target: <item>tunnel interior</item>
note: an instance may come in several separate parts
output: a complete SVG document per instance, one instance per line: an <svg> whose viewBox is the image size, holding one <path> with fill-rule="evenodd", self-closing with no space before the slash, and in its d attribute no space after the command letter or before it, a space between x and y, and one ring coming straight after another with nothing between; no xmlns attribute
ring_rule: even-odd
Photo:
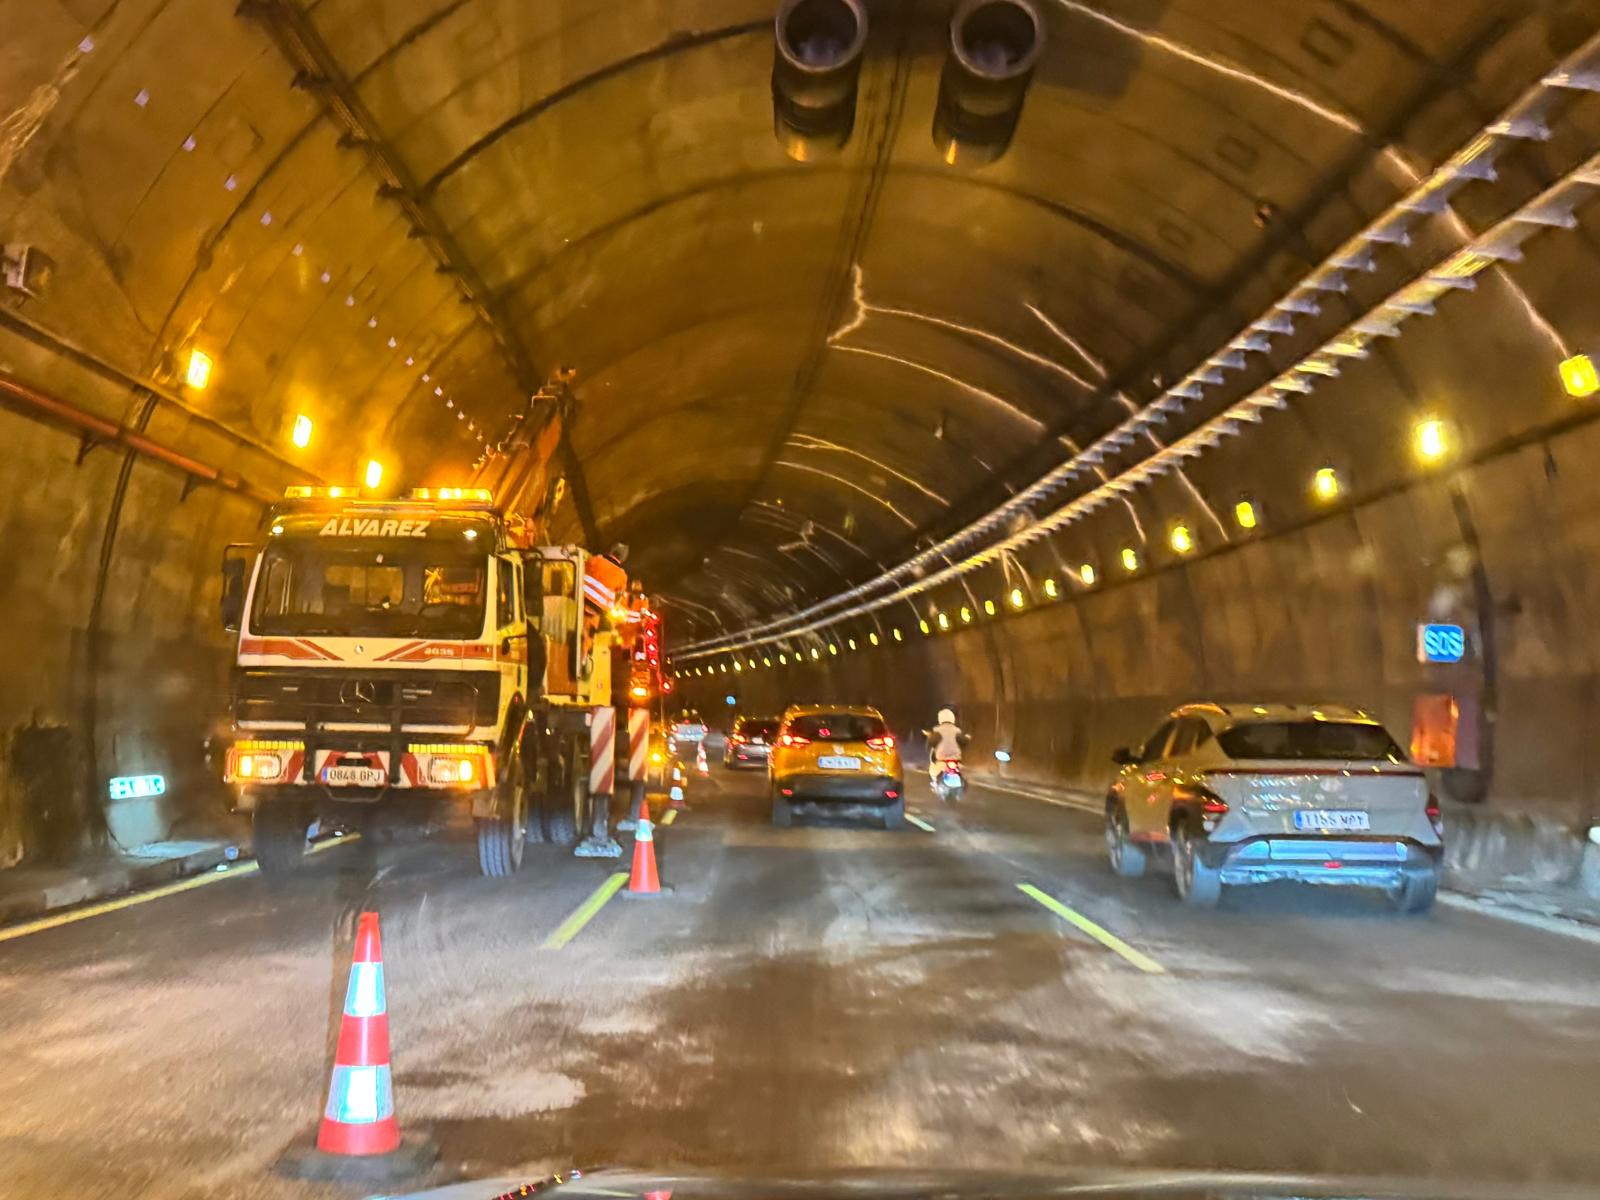
<svg viewBox="0 0 1600 1200"><path fill-rule="evenodd" d="M289 484L482 485L546 523L553 542L630 546L629 568L663 604L679 698L708 712L774 710L796 699L871 701L909 730L946 704L1017 776L1103 787L1111 748L1138 739L1173 704L1198 699L1347 703L1379 715L1404 745L1422 712L1446 705L1457 730L1438 787L1457 800L1543 810L1575 823L1594 817L1600 590L1600 434L1582 365L1600 330L1599 3L1483 0L1324 3L1169 0L831 4L797 16L769 0L240 0L0 0L0 244L0 422L8 484L0 494L0 643L12 668L0 698L0 861L104 818L109 777L162 773L171 818L223 803L207 741L223 732L232 644L217 619L224 551L260 539L266 505ZM849 57L844 28L863 21L862 49L814 94L788 93L774 37L780 9L818 60ZM835 113L826 156L786 137L775 102ZM1456 664L1418 661L1420 624L1460 625L1467 651Z"/></svg>

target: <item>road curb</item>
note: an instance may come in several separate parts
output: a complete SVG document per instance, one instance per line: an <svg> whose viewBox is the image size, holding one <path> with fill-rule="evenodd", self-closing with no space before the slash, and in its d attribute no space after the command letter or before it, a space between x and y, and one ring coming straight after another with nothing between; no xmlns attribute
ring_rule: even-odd
<svg viewBox="0 0 1600 1200"><path fill-rule="evenodd" d="M220 844L190 854L143 863L116 863L94 872L51 885L0 896L0 927L35 919L87 904L204 873L230 861L227 845Z"/></svg>

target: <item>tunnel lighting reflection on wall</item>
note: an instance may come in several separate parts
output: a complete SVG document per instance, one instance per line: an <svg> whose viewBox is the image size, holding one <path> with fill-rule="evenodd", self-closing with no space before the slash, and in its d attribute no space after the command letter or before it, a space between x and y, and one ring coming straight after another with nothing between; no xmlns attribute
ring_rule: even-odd
<svg viewBox="0 0 1600 1200"><path fill-rule="evenodd" d="M1013 588L1009 596L1009 601L1012 607L1019 609L1023 607L1025 602L1024 594L1020 588Z"/></svg>
<svg viewBox="0 0 1600 1200"><path fill-rule="evenodd" d="M1587 397L1600 391L1600 372L1588 355L1576 355L1561 362L1559 369L1566 392L1575 397Z"/></svg>
<svg viewBox="0 0 1600 1200"><path fill-rule="evenodd" d="M1435 418L1426 418L1417 423L1414 430L1414 442L1417 455L1423 462L1435 462L1444 456L1448 449L1448 435L1444 422Z"/></svg>
<svg viewBox="0 0 1600 1200"><path fill-rule="evenodd" d="M1126 547L1121 550L1120 557L1124 569L1130 572L1136 571L1139 566L1139 557L1136 551L1130 547Z"/></svg>
<svg viewBox="0 0 1600 1200"><path fill-rule="evenodd" d="M364 476L365 486L370 489L376 489L382 481L384 469L381 463L376 460L369 460L366 466Z"/></svg>
<svg viewBox="0 0 1600 1200"><path fill-rule="evenodd" d="M1096 583L1097 575L1095 569L1090 563L1085 563L1080 566L1079 573L1079 577L1085 586L1092 586Z"/></svg>
<svg viewBox="0 0 1600 1200"><path fill-rule="evenodd" d="M213 369L213 361L211 357L196 347L190 351L185 376L186 385L196 390L203 390L208 387Z"/></svg>
<svg viewBox="0 0 1600 1200"><path fill-rule="evenodd" d="M1248 530L1256 528L1258 524L1258 515L1254 503L1246 498L1237 503L1234 510L1236 521L1240 528Z"/></svg>
<svg viewBox="0 0 1600 1200"><path fill-rule="evenodd" d="M1058 586L1053 578L1047 578L1044 582L1043 589L1047 598L1054 599L1059 595L1059 590Z"/></svg>
<svg viewBox="0 0 1600 1200"><path fill-rule="evenodd" d="M1193 550L1195 545L1192 533L1187 526L1181 524L1173 527L1169 535L1169 543L1174 551L1179 554L1188 554Z"/></svg>
<svg viewBox="0 0 1600 1200"><path fill-rule="evenodd" d="M1332 501L1339 496L1341 489L1341 482L1336 471L1330 467L1325 467L1316 471L1312 484L1312 490L1315 497L1324 502Z"/></svg>

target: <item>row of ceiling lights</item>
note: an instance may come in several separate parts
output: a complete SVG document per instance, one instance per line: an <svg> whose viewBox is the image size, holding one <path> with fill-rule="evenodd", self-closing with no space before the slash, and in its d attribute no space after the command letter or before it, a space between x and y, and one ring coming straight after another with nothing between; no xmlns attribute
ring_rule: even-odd
<svg viewBox="0 0 1600 1200"><path fill-rule="evenodd" d="M215 368L215 359L200 347L190 347L184 375L185 384L194 392L209 388ZM314 424L310 415L301 413L295 416L291 429L291 442L298 449L309 448ZM486 441L484 434L462 410L456 408L453 398L439 385L434 385L434 395L442 400L445 408L455 410L457 419L466 423L467 433L481 443ZM384 474L382 465L373 459L366 465L365 474L369 487L376 487ZM148 109L153 98L149 89L143 87L133 96L133 104L141 110ZM81 54L91 54L97 47L93 35L86 35L76 47ZM180 145L184 153L193 153L200 144L195 134L190 133ZM228 174L221 185L228 192L236 191L240 183L236 174ZM269 228L274 222L273 213L268 208L259 215L259 225ZM325 267L318 277L325 286L333 282L333 273ZM304 243L295 243L291 252L297 258L304 257ZM357 301L352 292L345 297L345 308L355 308ZM400 350L398 339L391 335L386 343L390 350ZM378 317L370 314L366 323L369 329L377 330ZM431 373L425 369L420 378L425 385L432 382ZM415 356L406 355L406 367L415 367Z"/></svg>
<svg viewBox="0 0 1600 1200"><path fill-rule="evenodd" d="M1450 454L1452 439L1447 424L1438 418L1428 417L1416 422L1413 428L1413 451L1424 465L1438 463ZM1563 381L1575 396L1600 393L1600 374L1588 358L1579 356L1562 364ZM1316 502L1326 505L1337 501L1344 492L1344 480L1333 466L1323 466L1313 473L1308 491ZM1259 529L1263 515L1257 501L1244 496L1234 504L1234 519L1240 530L1251 531ZM1169 528L1168 545L1177 554L1185 557L1199 548L1195 533L1187 523L1180 521ZM685 668L682 674L696 676L757 668L757 660L753 657L705 667ZM929 619L919 621L920 632L925 635L953 628L950 612L935 610ZM1132 545L1122 547L1117 558L1126 574L1136 573L1144 563L1138 549ZM1093 563L1084 561L1075 572L1084 589L1096 586L1101 576ZM1028 597L1021 587L1012 588L1006 600L1015 611L1027 607ZM1046 577L1041 586L1045 598L1057 600L1062 590L1054 578ZM961 624L970 624L975 617L972 608L963 604L956 612ZM985 600L981 607L987 616L996 616L999 610L994 600ZM881 643L876 631L866 635L870 646ZM819 661L822 650L812 646L810 658ZM777 655L779 666L789 665L787 653ZM852 651L857 648L856 638L848 638L845 645ZM828 643L827 652L838 655L838 643ZM893 641L903 640L900 628L892 629ZM762 656L761 665L773 666L772 656ZM793 656L797 664L804 662L804 656L798 652Z"/></svg>

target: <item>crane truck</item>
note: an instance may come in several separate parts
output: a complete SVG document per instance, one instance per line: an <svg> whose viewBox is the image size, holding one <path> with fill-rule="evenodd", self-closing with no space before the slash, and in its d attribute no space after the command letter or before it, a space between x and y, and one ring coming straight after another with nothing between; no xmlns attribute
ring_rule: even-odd
<svg viewBox="0 0 1600 1200"><path fill-rule="evenodd" d="M267 513L264 545L230 546L223 559L222 624L238 634L224 775L237 809L250 813L258 862L266 874L288 873L300 863L314 828L361 828L366 814L417 802L471 809L481 873L501 877L517 871L529 840L573 844L607 815L595 811L589 788L590 723L595 708L613 705L613 657L627 686L626 574L616 561L576 546L541 545L532 523L497 509L489 491L472 488L417 489L400 499L367 498L354 488L294 486Z"/></svg>

